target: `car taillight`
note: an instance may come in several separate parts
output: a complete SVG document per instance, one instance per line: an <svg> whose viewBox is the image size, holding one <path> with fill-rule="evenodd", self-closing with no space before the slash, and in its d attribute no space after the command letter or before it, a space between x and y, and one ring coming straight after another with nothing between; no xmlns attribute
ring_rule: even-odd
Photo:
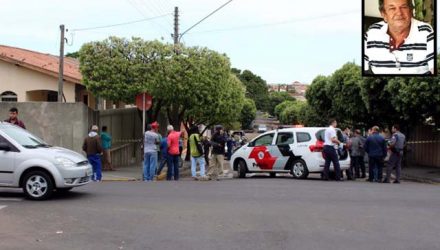
<svg viewBox="0 0 440 250"><path fill-rule="evenodd" d="M323 146L324 142L319 140L314 144L316 145L310 145L309 148L311 152L322 152L323 150Z"/></svg>

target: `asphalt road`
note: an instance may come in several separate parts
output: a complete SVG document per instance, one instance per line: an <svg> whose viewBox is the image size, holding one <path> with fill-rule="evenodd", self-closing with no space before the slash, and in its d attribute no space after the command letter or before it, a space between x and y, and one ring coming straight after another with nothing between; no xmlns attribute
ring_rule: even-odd
<svg viewBox="0 0 440 250"><path fill-rule="evenodd" d="M362 182L324 182L316 180L293 180L289 178L250 178L243 180L234 179L215 182L204 182L190 181L145 183L139 182L110 182L94 183L74 190L66 195L57 195L54 199L43 202L26 201L19 191L0 189L0 249L164 249L370 249L440 249L440 186L407 182L400 184L377 184Z"/></svg>

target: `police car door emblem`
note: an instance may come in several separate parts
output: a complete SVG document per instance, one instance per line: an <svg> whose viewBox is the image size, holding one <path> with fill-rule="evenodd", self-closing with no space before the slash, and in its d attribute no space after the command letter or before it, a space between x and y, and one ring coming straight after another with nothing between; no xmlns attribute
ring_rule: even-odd
<svg viewBox="0 0 440 250"><path fill-rule="evenodd" d="M411 53L407 53L407 61L413 61L413 54Z"/></svg>
<svg viewBox="0 0 440 250"><path fill-rule="evenodd" d="M263 151L261 151L258 153L258 157L260 160L264 158L264 154L265 155Z"/></svg>

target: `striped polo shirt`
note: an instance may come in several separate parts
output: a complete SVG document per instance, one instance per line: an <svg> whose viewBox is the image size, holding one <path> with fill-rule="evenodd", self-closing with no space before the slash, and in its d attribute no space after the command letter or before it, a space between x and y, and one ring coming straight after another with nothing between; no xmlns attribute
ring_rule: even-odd
<svg viewBox="0 0 440 250"><path fill-rule="evenodd" d="M410 33L401 46L397 48L390 48L390 37L387 32L388 30L388 24L383 21L371 25L364 36L364 71L370 70L375 74L425 74L434 69L434 33L432 27L428 24L412 18L411 22Z"/></svg>

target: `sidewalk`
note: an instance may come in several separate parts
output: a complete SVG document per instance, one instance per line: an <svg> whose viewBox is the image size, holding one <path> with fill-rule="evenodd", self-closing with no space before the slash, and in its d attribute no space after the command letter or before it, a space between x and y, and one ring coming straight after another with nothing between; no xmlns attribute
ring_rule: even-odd
<svg viewBox="0 0 440 250"><path fill-rule="evenodd" d="M407 167L402 170L402 180L406 180L411 181L427 183L440 184L440 168L430 167L414 166L410 166L412 167ZM140 163L136 165L118 168L114 171L103 171L103 181L138 181L142 180L142 168ZM190 171L188 167L182 167L181 170L181 178L185 179L191 177Z"/></svg>
<svg viewBox="0 0 440 250"><path fill-rule="evenodd" d="M414 166L410 166L403 169L402 170L401 178L404 180L407 180L419 182L436 184L440 184L440 167L436 168L437 167L430 167Z"/></svg>
<svg viewBox="0 0 440 250"><path fill-rule="evenodd" d="M135 165L116 168L114 171L102 171L102 181L142 181L142 166L140 163ZM191 176L191 172L189 163L185 163L183 167L179 169L179 175L180 179L188 179L192 180ZM162 178L165 178L164 174L167 172L165 167L161 175ZM233 177L220 177L220 179L230 179ZM226 168L226 163L229 167L229 162L225 161L224 165Z"/></svg>

